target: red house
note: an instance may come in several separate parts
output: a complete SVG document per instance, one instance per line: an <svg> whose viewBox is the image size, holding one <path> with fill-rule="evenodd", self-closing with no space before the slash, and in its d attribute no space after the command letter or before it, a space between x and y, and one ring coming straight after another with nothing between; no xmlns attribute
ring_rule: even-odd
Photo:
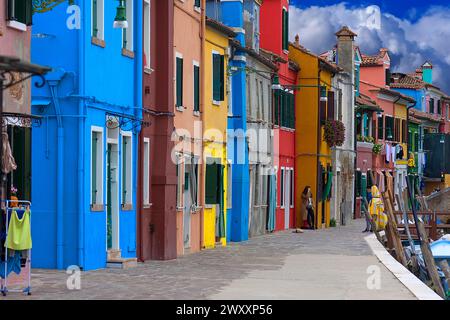
<svg viewBox="0 0 450 320"><path fill-rule="evenodd" d="M277 173L277 200L275 230L283 230L295 227L294 191L295 171L294 173L295 162L295 91L290 87L296 84L298 65L288 60L289 46L289 0L265 0L261 7L261 18L260 51L274 62L279 68L278 77L283 90L273 90L273 103L272 120L274 135L273 139L274 151L273 165Z"/></svg>

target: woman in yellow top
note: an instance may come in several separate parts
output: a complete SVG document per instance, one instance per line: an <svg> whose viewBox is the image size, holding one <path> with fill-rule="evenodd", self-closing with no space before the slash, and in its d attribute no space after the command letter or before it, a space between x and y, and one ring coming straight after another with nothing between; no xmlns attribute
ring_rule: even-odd
<svg viewBox="0 0 450 320"><path fill-rule="evenodd" d="M374 222L377 229L377 231L384 230L386 226L388 219L386 214L384 211L384 207L380 192L379 191L377 186L372 186L371 190L372 196L372 198L369 204L369 212Z"/></svg>

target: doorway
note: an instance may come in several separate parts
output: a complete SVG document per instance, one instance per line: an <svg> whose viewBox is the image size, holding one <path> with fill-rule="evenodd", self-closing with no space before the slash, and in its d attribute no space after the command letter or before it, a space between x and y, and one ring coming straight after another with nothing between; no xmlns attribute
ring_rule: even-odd
<svg viewBox="0 0 450 320"><path fill-rule="evenodd" d="M107 152L107 161L106 165L107 175L106 191L107 223L107 250L117 251L120 248L119 243L119 207L118 168L118 144L114 143L108 143Z"/></svg>
<svg viewBox="0 0 450 320"><path fill-rule="evenodd" d="M185 169L184 193L184 199L183 222L183 236L184 248L187 249L191 247L191 209L192 205L191 192L192 190L190 173L192 164L186 164Z"/></svg>
<svg viewBox="0 0 450 320"><path fill-rule="evenodd" d="M284 225L285 230L288 230L290 225L290 213L291 193L291 176L292 172L293 171L288 168L287 167L284 171L285 175L284 180L284 201L285 227Z"/></svg>

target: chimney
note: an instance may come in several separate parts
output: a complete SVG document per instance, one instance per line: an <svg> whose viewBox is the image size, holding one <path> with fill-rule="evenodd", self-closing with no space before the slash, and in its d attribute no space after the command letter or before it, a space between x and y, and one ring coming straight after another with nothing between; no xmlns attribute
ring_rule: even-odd
<svg viewBox="0 0 450 320"><path fill-rule="evenodd" d="M299 40L299 36L298 33L295 37L295 42L293 43L297 46L301 45L300 44Z"/></svg>
<svg viewBox="0 0 450 320"><path fill-rule="evenodd" d="M343 70L351 75L353 80L355 60L354 59L355 55L355 51L354 40L357 34L350 30L347 26L343 26L336 34L338 42L337 47L337 61L338 66L342 68Z"/></svg>
<svg viewBox="0 0 450 320"><path fill-rule="evenodd" d="M421 66L422 74L422 80L427 83L432 84L433 80L433 76L432 71L433 67L431 63L427 61Z"/></svg>

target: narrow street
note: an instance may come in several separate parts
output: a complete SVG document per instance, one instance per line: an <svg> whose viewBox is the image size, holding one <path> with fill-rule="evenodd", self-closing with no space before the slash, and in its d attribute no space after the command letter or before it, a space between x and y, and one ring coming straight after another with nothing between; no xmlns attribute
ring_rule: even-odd
<svg viewBox="0 0 450 320"><path fill-rule="evenodd" d="M255 238L245 243L232 244L225 248L219 248L185 256L173 261L153 261L141 264L136 268L124 270L108 269L82 273L81 278L81 290L67 290L66 283L68 275L64 272L48 270L34 270L32 275L33 295L28 297L15 293L10 293L6 299L189 299L416 299L413 295L384 267L372 253L361 232L363 228L363 220L358 220L347 226L318 231L306 231L302 235L287 231ZM372 265L380 266L381 275L381 290L369 290L366 284L368 276L367 268Z"/></svg>

